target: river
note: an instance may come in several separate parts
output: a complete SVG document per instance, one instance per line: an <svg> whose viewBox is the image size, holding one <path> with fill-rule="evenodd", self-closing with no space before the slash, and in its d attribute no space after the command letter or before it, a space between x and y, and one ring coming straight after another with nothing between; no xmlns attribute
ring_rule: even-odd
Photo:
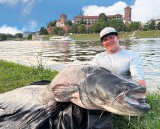
<svg viewBox="0 0 160 129"><path fill-rule="evenodd" d="M42 65L47 68L55 69L56 70L60 70L64 68L66 66L73 64L84 64L91 60L95 54L99 52L104 51L104 49L101 45L100 41L95 41L86 40L82 41L63 42L47 41L1 41L0 44L0 59L10 61L21 64L29 66ZM146 39L134 39L130 41L125 41L121 42L121 46L127 49L129 49L139 53L142 59L145 77L147 84L148 89L146 89L150 92L157 91L158 89L158 85L160 88L160 38L152 39L153 38L150 38Z"/></svg>

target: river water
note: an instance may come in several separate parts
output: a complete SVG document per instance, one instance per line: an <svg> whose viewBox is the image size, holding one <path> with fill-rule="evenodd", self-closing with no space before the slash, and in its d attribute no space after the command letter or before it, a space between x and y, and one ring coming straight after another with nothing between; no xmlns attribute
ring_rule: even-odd
<svg viewBox="0 0 160 129"><path fill-rule="evenodd" d="M56 70L60 70L64 68L66 66L74 64L84 64L91 60L95 54L99 53L105 49L101 46L100 41L95 41L85 40L83 41L62 42L48 41L10 41L0 42L0 59L1 59L29 66L42 65L47 68L55 69ZM129 49L139 53L142 59L145 77L147 84L148 89L147 90L152 92L158 90L158 85L160 88L160 38L154 39L151 38L147 39L136 39L129 41L125 41L121 42L121 46L127 49Z"/></svg>

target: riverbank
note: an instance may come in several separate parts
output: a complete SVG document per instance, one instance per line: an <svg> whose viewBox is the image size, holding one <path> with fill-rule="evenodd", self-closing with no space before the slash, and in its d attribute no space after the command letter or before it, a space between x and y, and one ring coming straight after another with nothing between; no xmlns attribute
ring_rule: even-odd
<svg viewBox="0 0 160 129"><path fill-rule="evenodd" d="M119 32L119 35L122 40L126 40L132 38L160 38L160 30L155 30L151 31L142 31L126 32ZM70 37L76 40L81 40L79 39L83 40L87 40L91 39L95 40L99 40L99 34L73 34L69 36L72 36Z"/></svg>
<svg viewBox="0 0 160 129"><path fill-rule="evenodd" d="M41 80L52 80L54 76L59 72L51 70L47 69L44 69L43 67L39 65L38 67L29 67L22 65L16 64L11 62L7 62L2 60L0 60L0 93L1 93L12 90L16 88L22 87L22 86L31 84L33 82Z"/></svg>
<svg viewBox="0 0 160 129"><path fill-rule="evenodd" d="M160 30L154 30L150 31L141 31L125 32L119 32L119 35L122 40L127 40L131 38L160 38ZM99 42L99 33L94 33L92 34L70 34L69 36L74 40L98 40ZM50 35L45 35L43 38L43 40L50 40L48 39L52 36Z"/></svg>
<svg viewBox="0 0 160 129"><path fill-rule="evenodd" d="M0 93L15 89L16 88L24 86L29 84L35 81L43 80L52 80L54 77L58 72L53 70L45 69L44 68L40 66L36 68L37 67L29 67L13 63L0 60ZM151 111L148 113L140 117L131 117L131 121L129 123L129 118L126 116L122 116L114 115L114 129L158 129L160 128L160 96L158 93L154 93L150 94L150 92L147 96L148 102L149 103L151 107Z"/></svg>

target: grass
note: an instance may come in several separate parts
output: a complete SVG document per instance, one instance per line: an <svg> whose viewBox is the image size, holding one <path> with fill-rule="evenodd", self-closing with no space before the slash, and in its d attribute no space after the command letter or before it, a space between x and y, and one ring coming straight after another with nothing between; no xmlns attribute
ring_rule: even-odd
<svg viewBox="0 0 160 129"><path fill-rule="evenodd" d="M41 79L50 80L54 78L54 76L59 72L55 71L47 70L42 67L38 67L36 68L32 67L28 67L13 63L0 60L0 93L1 93L20 87L27 85L35 81L43 80ZM160 129L160 95L157 91L157 93L150 93L147 95L147 99L149 104L151 107L151 111L140 117L131 117L130 123L127 116L124 116L114 115L114 129Z"/></svg>
<svg viewBox="0 0 160 129"><path fill-rule="evenodd" d="M17 64L0 60L0 92L1 93L26 85L28 85L33 82L41 80L52 80L54 76L58 73L57 71L53 71L45 69L42 67L36 67L38 68L24 66Z"/></svg>
<svg viewBox="0 0 160 129"><path fill-rule="evenodd" d="M76 40L80 40L78 39L83 40L92 40L90 39L95 40L99 40L99 34L93 33L95 34L74 34L70 35L71 37L72 38Z"/></svg>
<svg viewBox="0 0 160 129"><path fill-rule="evenodd" d="M160 36L160 30L155 30L151 31L137 31L135 35L133 35L137 38L159 38ZM70 35L71 37L72 38L76 40L85 40L83 39L88 40L90 39L95 40L99 40L99 33L95 34L74 34ZM119 35L121 39L129 39L129 38L132 34L134 32L119 32Z"/></svg>
<svg viewBox="0 0 160 129"><path fill-rule="evenodd" d="M140 31L135 34L135 37L139 38L143 37L144 38L159 38L160 36L160 30L154 30L150 31Z"/></svg>
<svg viewBox="0 0 160 129"><path fill-rule="evenodd" d="M129 123L129 117L125 116L122 116L114 115L114 129L160 129L160 96L157 91L157 93L151 93L153 94L149 93L147 96L147 99L149 104L151 108L151 110L147 113L142 116L139 117L133 116L131 118Z"/></svg>

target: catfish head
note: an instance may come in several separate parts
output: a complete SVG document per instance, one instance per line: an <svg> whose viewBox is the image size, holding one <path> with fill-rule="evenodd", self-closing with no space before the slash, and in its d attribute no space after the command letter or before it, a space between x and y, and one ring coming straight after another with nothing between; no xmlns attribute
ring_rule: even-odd
<svg viewBox="0 0 160 129"><path fill-rule="evenodd" d="M116 114L122 115L137 116L141 115L146 112L150 110L150 106L148 105L144 96L146 92L146 88L138 84L131 81L125 79L115 74L114 74L110 71L103 68L96 68L87 76L82 85L80 90L80 98L85 107L94 107L94 109L99 109L108 111L113 113Z"/></svg>

